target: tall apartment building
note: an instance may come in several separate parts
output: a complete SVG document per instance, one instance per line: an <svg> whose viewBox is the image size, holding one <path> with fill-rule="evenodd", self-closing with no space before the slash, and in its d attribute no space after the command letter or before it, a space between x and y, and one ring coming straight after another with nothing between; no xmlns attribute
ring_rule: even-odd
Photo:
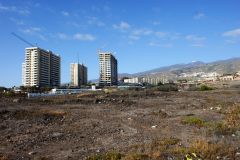
<svg viewBox="0 0 240 160"><path fill-rule="evenodd" d="M87 67L82 64L76 63L71 63L70 65L71 81L71 86L80 87L82 85L86 85L87 83Z"/></svg>
<svg viewBox="0 0 240 160"><path fill-rule="evenodd" d="M117 59L111 54L113 53L107 52L99 52L99 62L100 72L99 85L102 86L106 86L117 85L118 83L118 70L117 65L118 67Z"/></svg>
<svg viewBox="0 0 240 160"><path fill-rule="evenodd" d="M31 47L25 49L25 61L22 65L22 81L24 86L28 86L51 87L56 87L60 86L60 66L61 60L60 56L54 54L50 51L47 51L38 47Z"/></svg>

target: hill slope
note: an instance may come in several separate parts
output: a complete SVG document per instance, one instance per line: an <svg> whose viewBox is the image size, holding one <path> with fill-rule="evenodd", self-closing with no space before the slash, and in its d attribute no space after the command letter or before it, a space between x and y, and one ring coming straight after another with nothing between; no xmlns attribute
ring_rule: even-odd
<svg viewBox="0 0 240 160"><path fill-rule="evenodd" d="M128 75L129 77L146 76L155 77L163 75L167 77L172 78L177 76L181 74L181 73L185 73L189 74L199 72L206 72L204 73L216 72L220 74L230 73L234 73L240 71L240 58L232 58L230 59L212 62L210 63L206 63L198 61L185 64L177 64L169 66L163 67L158 68L147 71L137 73L133 74L124 74L125 76ZM122 77L122 74L120 74L119 77Z"/></svg>

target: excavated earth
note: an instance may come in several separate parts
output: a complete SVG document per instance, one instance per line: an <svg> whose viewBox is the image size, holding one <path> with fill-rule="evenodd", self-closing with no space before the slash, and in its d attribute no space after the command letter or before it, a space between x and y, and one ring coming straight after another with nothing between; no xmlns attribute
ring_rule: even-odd
<svg viewBox="0 0 240 160"><path fill-rule="evenodd" d="M209 133L209 128L186 124L182 123L182 119L188 116L192 116L200 118L206 122L219 121L223 119L226 113L232 106L240 104L240 90L221 90L207 91L165 92L144 90L142 91L120 91L109 93L97 92L46 98L41 98L29 99L16 97L12 98L0 97L0 159L56 159L60 160L71 159L85 159L96 154L106 153L113 150L125 154L132 152L148 153L150 149L147 145L158 139L173 137L180 140L179 145L188 147L192 142L200 139L213 142L221 142L235 149L235 159L240 159L239 155L240 149L240 134L223 135L214 133ZM147 146L141 148L133 149L137 145Z"/></svg>

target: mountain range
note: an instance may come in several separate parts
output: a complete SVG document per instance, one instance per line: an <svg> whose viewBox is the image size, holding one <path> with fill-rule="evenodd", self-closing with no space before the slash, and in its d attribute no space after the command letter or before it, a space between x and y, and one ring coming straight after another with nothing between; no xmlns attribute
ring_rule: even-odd
<svg viewBox="0 0 240 160"><path fill-rule="evenodd" d="M150 77L154 77L163 76L167 78L173 78L178 76L183 73L191 74L192 73L203 72L208 73L212 72L216 72L220 74L224 74L233 73L240 71L240 58L230 58L232 59L223 60L207 63L199 61L195 61L190 63L184 64L177 64L169 66L157 68L142 72L131 74L125 73L119 74L119 78L124 77L146 77L146 76Z"/></svg>

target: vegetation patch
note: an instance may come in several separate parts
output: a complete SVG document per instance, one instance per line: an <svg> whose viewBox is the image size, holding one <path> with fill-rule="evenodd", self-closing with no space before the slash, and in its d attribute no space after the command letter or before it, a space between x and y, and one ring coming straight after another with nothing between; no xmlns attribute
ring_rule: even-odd
<svg viewBox="0 0 240 160"><path fill-rule="evenodd" d="M233 105L230 110L225 113L225 116L223 120L221 121L214 122L210 123L208 123L209 130L213 132L218 135L227 135L235 133L235 132L240 130L240 106L238 105Z"/></svg>
<svg viewBox="0 0 240 160"><path fill-rule="evenodd" d="M61 121L67 114L68 113L58 110L23 110L19 110L13 111L5 110L0 112L0 119L4 119L5 120L9 119L22 120L26 120L33 121L39 123L47 124L52 123L57 123Z"/></svg>
<svg viewBox="0 0 240 160"><path fill-rule="evenodd" d="M151 112L150 115L157 116L161 117L159 118L164 118L171 117L164 111L160 110L157 112Z"/></svg>
<svg viewBox="0 0 240 160"><path fill-rule="evenodd" d="M115 151L111 151L106 153L94 155L90 157L87 158L87 160L122 160L120 159L124 156L123 155Z"/></svg>
<svg viewBox="0 0 240 160"><path fill-rule="evenodd" d="M0 160L8 160L9 158L7 156L3 155L0 154Z"/></svg>
<svg viewBox="0 0 240 160"><path fill-rule="evenodd" d="M233 128L238 129L240 128L240 105L234 105L229 111L226 115L224 121L225 119L225 126L226 124L229 128Z"/></svg>
<svg viewBox="0 0 240 160"><path fill-rule="evenodd" d="M201 158L206 159L224 159L226 158L231 159L235 159L235 155L236 151L234 148L227 145L223 143L214 143L208 142L204 140L199 140L192 143L189 148L189 152L191 153L193 152L199 154L197 155L201 155Z"/></svg>
<svg viewBox="0 0 240 160"><path fill-rule="evenodd" d="M159 91L167 92L174 91L178 91L178 89L177 85L173 84L165 84L158 86L157 89Z"/></svg>
<svg viewBox="0 0 240 160"><path fill-rule="evenodd" d="M188 158L197 159L235 159L236 151L234 148L223 143L215 143L209 142L205 140L198 140L191 143L189 147L184 147L186 146L179 145L180 140L175 138L165 138L167 139L158 140L153 142L153 143L146 146L144 147L150 147L151 150L145 153L140 153L142 154L131 152L132 153L121 154L118 152L113 151L89 157L87 160L140 160L161 159L170 159L168 158L177 159L184 159Z"/></svg>
<svg viewBox="0 0 240 160"><path fill-rule="evenodd" d="M206 91L213 90L213 88L206 85L201 85L200 87L200 91Z"/></svg>
<svg viewBox="0 0 240 160"><path fill-rule="evenodd" d="M192 126L202 127L206 125L206 122L203 120L197 117L189 116L185 117L184 117L181 122L183 124L194 125Z"/></svg>

